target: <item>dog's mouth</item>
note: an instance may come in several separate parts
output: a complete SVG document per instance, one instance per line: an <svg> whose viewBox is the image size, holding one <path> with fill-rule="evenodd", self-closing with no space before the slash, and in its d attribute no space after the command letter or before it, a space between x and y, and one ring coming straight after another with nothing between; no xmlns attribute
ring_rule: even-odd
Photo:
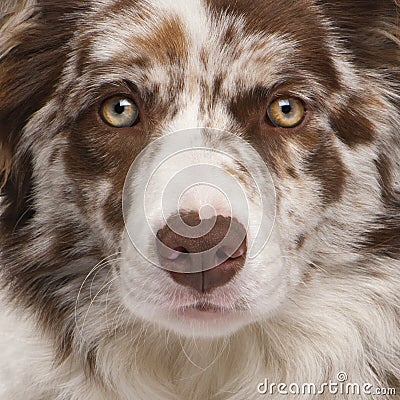
<svg viewBox="0 0 400 400"><path fill-rule="evenodd" d="M178 315L185 318L204 319L208 319L219 318L224 316L231 315L235 309L222 307L212 303L208 302L198 302L187 306L184 306L178 309Z"/></svg>
<svg viewBox="0 0 400 400"><path fill-rule="evenodd" d="M214 313L228 311L224 308L211 303L205 302L207 303L197 303L193 305L184 308L191 310L189 309L193 309L202 312L212 312Z"/></svg>

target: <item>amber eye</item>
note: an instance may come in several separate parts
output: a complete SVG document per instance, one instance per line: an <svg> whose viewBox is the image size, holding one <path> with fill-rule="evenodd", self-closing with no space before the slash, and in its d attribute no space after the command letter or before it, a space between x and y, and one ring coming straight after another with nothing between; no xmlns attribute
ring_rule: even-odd
<svg viewBox="0 0 400 400"><path fill-rule="evenodd" d="M139 118L139 111L137 106L134 101L126 97L120 96L113 96L113 97L106 99L102 104L100 112L102 119L109 125L117 128L130 127L134 125L138 122Z"/></svg>
<svg viewBox="0 0 400 400"><path fill-rule="evenodd" d="M279 98L273 101L270 105L268 109L268 116L273 125L283 128L291 128L295 127L300 124L303 120L305 116L305 109L302 101L297 98Z"/></svg>

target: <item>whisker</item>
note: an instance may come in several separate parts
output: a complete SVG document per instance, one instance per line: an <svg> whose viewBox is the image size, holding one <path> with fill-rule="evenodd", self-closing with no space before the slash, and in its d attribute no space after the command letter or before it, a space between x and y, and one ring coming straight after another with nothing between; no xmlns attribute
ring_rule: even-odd
<svg viewBox="0 0 400 400"><path fill-rule="evenodd" d="M89 314L90 310L96 299L99 296L103 289L105 289L107 286L112 284L117 278L118 277L114 277L108 282L100 288L100 289L96 294L90 303L88 308L83 319L81 331L81 335L83 339L83 331L84 327L87 317ZM79 330L79 327L78 328Z"/></svg>
<svg viewBox="0 0 400 400"><path fill-rule="evenodd" d="M79 332L83 340L82 332L80 331L77 317L78 313L78 306L81 293L85 284L93 272L106 266L108 262L112 261L111 258L120 255L120 252L117 252L104 258L97 263L89 272L85 277L80 287L76 298L74 310L74 316L75 324L77 327ZM92 298L91 292L90 293L90 298ZM90 286L90 291L91 291L91 287Z"/></svg>

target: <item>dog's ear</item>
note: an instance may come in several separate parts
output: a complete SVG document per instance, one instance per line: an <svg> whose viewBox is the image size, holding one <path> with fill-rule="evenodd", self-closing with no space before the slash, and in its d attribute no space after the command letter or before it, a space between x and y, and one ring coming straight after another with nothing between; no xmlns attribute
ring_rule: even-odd
<svg viewBox="0 0 400 400"><path fill-rule="evenodd" d="M39 111L49 100L58 84L68 55L64 48L76 32L79 16L89 8L89 2L85 0L0 0L0 178L3 186L1 194L6 199L7 208L1 215L2 221L6 220L9 226L27 216L28 203L31 197L32 154L26 139L30 137L31 132L26 131L26 126L32 115Z"/></svg>
<svg viewBox="0 0 400 400"><path fill-rule="evenodd" d="M0 88L5 89L7 79L6 75L7 71L3 62L9 52L19 44L19 39L23 36L20 34L32 24L31 18L34 12L36 5L36 0L2 0L0 3ZM10 134L6 121L6 117L10 103L7 104L7 90L0 91L0 190L4 187L10 175L12 152L12 146ZM4 96L1 95L4 92Z"/></svg>
<svg viewBox="0 0 400 400"><path fill-rule="evenodd" d="M2 0L0 4L0 59L4 57L10 50L18 44L18 38L20 37L20 33L28 28L28 26L32 24L32 17L37 6L36 0Z"/></svg>
<svg viewBox="0 0 400 400"><path fill-rule="evenodd" d="M12 108L16 98L12 94L12 87L18 85L18 82L12 83L13 76L9 74L13 67L12 57L8 60L8 55L22 43L24 36L24 32L34 25L34 13L37 6L36 0L2 0L0 3L0 189L4 189L11 174L12 156L17 138L16 132L19 128L12 129L11 120L17 116L13 114Z"/></svg>
<svg viewBox="0 0 400 400"><path fill-rule="evenodd" d="M337 31L344 47L348 49L353 62L367 68L376 69L398 70L398 66L400 54L400 0L339 0L335 1L329 0L317 0L317 2L322 8L329 21L330 26Z"/></svg>

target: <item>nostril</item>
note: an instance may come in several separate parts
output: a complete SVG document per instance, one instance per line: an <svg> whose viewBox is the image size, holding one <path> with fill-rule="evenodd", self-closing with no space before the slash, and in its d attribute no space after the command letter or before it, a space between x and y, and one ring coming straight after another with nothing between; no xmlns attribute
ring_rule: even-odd
<svg viewBox="0 0 400 400"><path fill-rule="evenodd" d="M181 246L174 248L175 253L176 252L182 253L186 254L184 253L189 253L189 252L185 247Z"/></svg>

